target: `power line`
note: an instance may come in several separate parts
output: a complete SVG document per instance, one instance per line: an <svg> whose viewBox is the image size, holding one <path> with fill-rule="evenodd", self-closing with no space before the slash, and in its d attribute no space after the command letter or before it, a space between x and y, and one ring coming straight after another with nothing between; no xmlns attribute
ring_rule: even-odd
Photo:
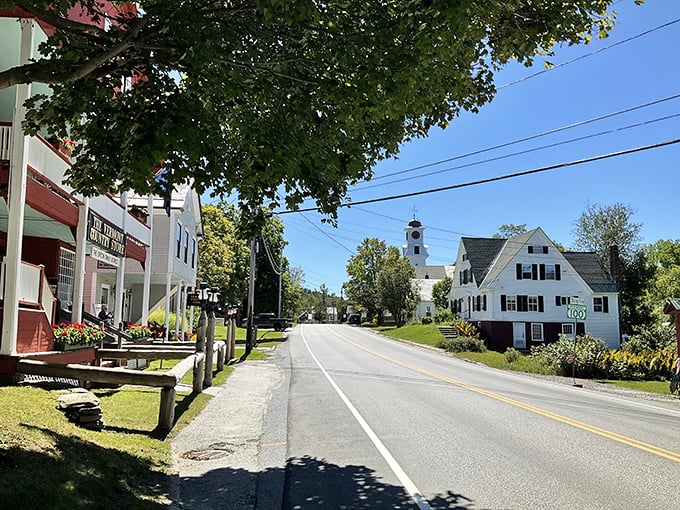
<svg viewBox="0 0 680 510"><path fill-rule="evenodd" d="M535 77L589 57L623 44L639 38L677 23L680 22L680 18L679 18L630 37L603 47L586 54L582 55L561 63L542 70L527 76L503 85L496 89L500 90L525 81Z"/></svg>
<svg viewBox="0 0 680 510"><path fill-rule="evenodd" d="M340 204L338 207L345 207L350 208L353 206L388 201L422 195L462 188L499 181L522 176L529 175L586 163L612 158L667 146L680 143L680 138L624 150L557 164L509 174L458 184L395 195ZM296 210L286 210L274 214L280 215L294 213L299 213L320 210L316 207Z"/></svg>
<svg viewBox="0 0 680 510"><path fill-rule="evenodd" d="M390 177L404 174L450 162L481 154L546 136L585 125L617 116L680 98L680 93L670 96L642 104L588 119L542 132L481 149L433 162L420 165L403 170L386 174L372 178L371 182ZM355 187L354 190L365 189L361 187Z"/></svg>
<svg viewBox="0 0 680 510"><path fill-rule="evenodd" d="M325 236L327 237L336 244L348 252L353 256L356 255L354 251L348 248L320 228L303 214L301 216ZM308 211L316 211L316 208L312 209L308 209ZM298 212L307 212L301 210ZM275 214L281 214L280 212Z"/></svg>
<svg viewBox="0 0 680 510"><path fill-rule="evenodd" d="M362 187L354 191L364 190L388 185L406 181L430 176L461 169L501 160L542 150L569 144L623 131L675 118L680 117L680 113L669 115L625 126L587 135L528 149L465 164L446 168L418 175L414 177L408 177Z"/></svg>

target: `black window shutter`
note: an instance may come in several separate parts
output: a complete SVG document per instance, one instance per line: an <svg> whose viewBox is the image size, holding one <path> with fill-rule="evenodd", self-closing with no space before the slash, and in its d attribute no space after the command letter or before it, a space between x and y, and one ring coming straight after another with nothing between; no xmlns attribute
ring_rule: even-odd
<svg viewBox="0 0 680 510"><path fill-rule="evenodd" d="M487 298L486 294L483 295L482 310L485 311L487 310Z"/></svg>
<svg viewBox="0 0 680 510"><path fill-rule="evenodd" d="M501 307L501 311L506 311L506 295L501 295L500 298Z"/></svg>
<svg viewBox="0 0 680 510"><path fill-rule="evenodd" d="M555 305L557 306L561 306L561 297L559 296L555 296Z"/></svg>
<svg viewBox="0 0 680 510"><path fill-rule="evenodd" d="M463 273L461 270L459 273L460 281L460 285L464 284L463 283Z"/></svg>
<svg viewBox="0 0 680 510"><path fill-rule="evenodd" d="M539 267L539 276L540 280L545 280L545 275L546 273L545 268L545 264L540 264Z"/></svg>
<svg viewBox="0 0 680 510"><path fill-rule="evenodd" d="M521 263L517 263L516 266L516 278L517 280L521 280L522 278L522 265Z"/></svg>
<svg viewBox="0 0 680 510"><path fill-rule="evenodd" d="M557 280L561 280L561 271L560 266L561 265L557 264L555 266L555 279Z"/></svg>
<svg viewBox="0 0 680 510"><path fill-rule="evenodd" d="M544 300L543 296L538 296L538 311L540 312L544 312Z"/></svg>
<svg viewBox="0 0 680 510"><path fill-rule="evenodd" d="M548 246L543 246L543 254L548 254Z"/></svg>
<svg viewBox="0 0 680 510"><path fill-rule="evenodd" d="M530 245L528 247L528 253L531 253L529 254L533 253L533 247L534 246Z"/></svg>
<svg viewBox="0 0 680 510"><path fill-rule="evenodd" d="M528 296L524 295L519 295L521 296L517 296L517 310L523 312L529 311L528 310Z"/></svg>
<svg viewBox="0 0 680 510"><path fill-rule="evenodd" d="M603 296L602 298L603 306L603 312L605 313L609 313L608 298L607 296Z"/></svg>
<svg viewBox="0 0 680 510"><path fill-rule="evenodd" d="M538 280L538 269L537 264L532 264L532 280Z"/></svg>

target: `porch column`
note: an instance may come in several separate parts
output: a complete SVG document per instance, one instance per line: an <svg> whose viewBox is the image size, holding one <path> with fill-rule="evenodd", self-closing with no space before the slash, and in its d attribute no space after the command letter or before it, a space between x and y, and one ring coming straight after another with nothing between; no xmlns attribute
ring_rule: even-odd
<svg viewBox="0 0 680 510"><path fill-rule="evenodd" d="M22 126L26 113L25 102L31 94L31 83L16 85L16 91L10 150L10 173L8 191L8 213L7 246L5 259L4 304L0 355L14 355L17 350L18 320L19 308L21 263L26 191L28 148L29 137L23 134ZM32 58L34 37L34 22L30 19L21 19L21 41L19 62L24 65Z"/></svg>
<svg viewBox="0 0 680 510"><path fill-rule="evenodd" d="M165 301L164 305L165 311L165 320L164 324L165 330L164 341L169 339L169 322L171 299L171 282L172 276L169 270L166 276L166 280Z"/></svg>
<svg viewBox="0 0 680 510"><path fill-rule="evenodd" d="M176 317L175 328L175 336L178 337L180 330L180 322L182 318L181 315L184 283L181 279L177 285L175 296L175 313Z"/></svg>
<svg viewBox="0 0 680 510"><path fill-rule="evenodd" d="M181 328L181 338L183 341L185 337L185 333L187 330L186 309L187 303L187 298L188 282L183 282L182 291L181 314L182 319Z"/></svg>
<svg viewBox="0 0 680 510"><path fill-rule="evenodd" d="M165 339L169 339L169 324L170 308L171 302L170 298L172 274L174 269L173 260L174 262L174 233L176 228L175 221L175 214L171 209L168 219L168 244L166 270L166 279L165 302L164 306L165 310L165 330L166 332Z"/></svg>
<svg viewBox="0 0 680 510"><path fill-rule="evenodd" d="M119 327L123 317L123 311L125 291L125 273L126 257L124 256L120 256L116 276L116 284L114 317L113 318L115 327ZM126 234L128 209L127 208L127 192L123 192L121 195L121 204L123 208L122 229Z"/></svg>
<svg viewBox="0 0 680 510"><path fill-rule="evenodd" d="M89 210L89 198L85 197L83 205L79 206L79 215L76 236L76 253L72 313L71 317L72 322L82 322L82 315L84 294L87 234L87 221Z"/></svg>
<svg viewBox="0 0 680 510"><path fill-rule="evenodd" d="M144 325L148 324L149 307L150 299L150 291L152 268L152 258L153 236L154 233L153 228L154 211L153 206L153 196L149 194L147 209L148 212L147 221L150 231L150 242L146 250L146 259L144 269L143 291L142 302L142 309L141 324Z"/></svg>

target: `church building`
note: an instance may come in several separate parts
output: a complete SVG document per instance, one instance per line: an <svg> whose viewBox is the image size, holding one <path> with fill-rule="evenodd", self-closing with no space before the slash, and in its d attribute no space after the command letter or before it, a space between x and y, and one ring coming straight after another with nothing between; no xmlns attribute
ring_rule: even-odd
<svg viewBox="0 0 680 510"><path fill-rule="evenodd" d="M454 266L436 265L427 265L428 247L424 242L424 232L425 228L419 220L414 216L404 229L407 243L402 246L402 255L407 257L415 269L416 277L413 281L420 298L415 313L415 318L421 320L426 317L433 317L435 307L432 296L432 289L434 285L447 277L452 278L454 274Z"/></svg>

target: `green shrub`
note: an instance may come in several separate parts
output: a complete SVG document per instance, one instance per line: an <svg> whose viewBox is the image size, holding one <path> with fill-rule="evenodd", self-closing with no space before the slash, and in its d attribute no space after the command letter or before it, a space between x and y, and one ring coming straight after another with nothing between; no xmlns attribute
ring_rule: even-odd
<svg viewBox="0 0 680 510"><path fill-rule="evenodd" d="M481 334L477 327L473 324L469 322L462 320L458 319L453 324L456 328L459 335L464 337L478 339L476 340L481 340Z"/></svg>
<svg viewBox="0 0 680 510"><path fill-rule="evenodd" d="M454 338L445 338L438 342L437 347L441 348L449 352L485 352L487 349L484 343L481 339L461 336Z"/></svg>
<svg viewBox="0 0 680 510"><path fill-rule="evenodd" d="M645 351L659 351L676 344L675 327L672 323L666 323L662 324L656 324L649 326L644 326L638 327L633 335L621 345L621 350L635 354L639 354Z"/></svg>
<svg viewBox="0 0 680 510"><path fill-rule="evenodd" d="M453 322L454 318L452 312L448 309L436 309L433 317L435 323L440 324L449 324Z"/></svg>
<svg viewBox="0 0 680 510"><path fill-rule="evenodd" d="M430 317L424 317L421 319L421 323L424 324L431 324L433 323L433 319Z"/></svg>
<svg viewBox="0 0 680 510"><path fill-rule="evenodd" d="M511 364L519 360L522 356L521 352L512 347L508 347L505 352L504 355L507 362Z"/></svg>
<svg viewBox="0 0 680 510"><path fill-rule="evenodd" d="M608 350L605 341L588 334L576 336L576 348L574 354L574 340L561 334L557 342L531 347L531 355L540 363L555 370L557 375L572 375L572 369L576 376L586 378L604 377L604 373L602 361L605 354ZM574 368L569 361L571 353L575 355Z"/></svg>

